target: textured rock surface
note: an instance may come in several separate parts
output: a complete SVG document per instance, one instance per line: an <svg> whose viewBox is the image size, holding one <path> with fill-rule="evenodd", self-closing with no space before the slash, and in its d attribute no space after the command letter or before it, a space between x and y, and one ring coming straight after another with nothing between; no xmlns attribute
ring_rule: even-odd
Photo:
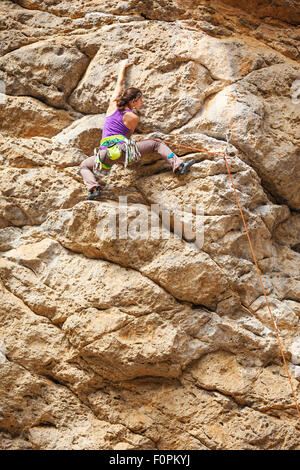
<svg viewBox="0 0 300 470"><path fill-rule="evenodd" d="M73 119L68 112L50 107L31 97L15 97L5 96L0 105L1 126L0 131L6 134L21 137L28 137L39 136L50 137L54 136L61 130L73 122Z"/></svg>
<svg viewBox="0 0 300 470"><path fill-rule="evenodd" d="M99 144L101 137L101 130L103 126L105 119L105 114L101 115L91 115L85 116L77 120L69 126L64 129L53 137L53 142L59 142L65 145L78 148L88 155L93 155L94 148L99 146Z"/></svg>
<svg viewBox="0 0 300 470"><path fill-rule="evenodd" d="M138 1L2 0L0 7L0 294L0 449L300 449L299 422L273 325L264 298L223 156L228 129L232 131L228 163L247 224L268 298L279 332L296 396L300 402L299 318L300 314L300 191L299 136L300 91L299 8L296 1L260 2L256 0ZM186 176L175 177L155 153L127 168L115 166L109 174L99 174L103 198L98 202L88 201L78 166L99 142L109 96L114 87L119 62L130 52L135 65L127 70L126 83L144 89L145 100L136 139L150 136L173 142L172 149L184 159L191 155L197 162ZM150 235L149 229L155 203L162 210L171 209L171 218ZM119 204L119 196L128 202L126 238L115 236L108 222L116 219L120 231L125 207ZM179 234L184 214L188 212L194 238L188 233Z"/></svg>

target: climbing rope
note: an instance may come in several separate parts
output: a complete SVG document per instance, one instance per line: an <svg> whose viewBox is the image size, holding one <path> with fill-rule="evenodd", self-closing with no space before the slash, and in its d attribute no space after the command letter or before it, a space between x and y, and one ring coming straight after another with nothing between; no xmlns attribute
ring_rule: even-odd
<svg viewBox="0 0 300 470"><path fill-rule="evenodd" d="M245 229L249 244L252 255L260 282L262 290L266 303L269 314L274 327L275 333L279 346L284 365L288 378L293 398L294 398L295 404L299 419L300 419L300 411L297 399L292 383L291 377L288 368L285 356L279 334L279 331L274 317L271 310L270 306L263 283L260 269L259 269L255 253L253 248L248 229L247 225L240 203L238 196L228 164L227 158L225 158L229 156L229 151L230 141L232 133L229 131L226 136L227 145L224 153L211 152L204 149L201 149L180 144L176 144L166 141L167 140L162 141L158 139L152 139L162 142L202 153L204 153L218 156L222 156L225 162L226 168L229 175L239 209Z"/></svg>

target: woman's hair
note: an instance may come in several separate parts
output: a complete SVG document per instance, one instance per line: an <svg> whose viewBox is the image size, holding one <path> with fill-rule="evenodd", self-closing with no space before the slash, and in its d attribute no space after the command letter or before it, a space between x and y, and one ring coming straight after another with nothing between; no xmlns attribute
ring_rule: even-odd
<svg viewBox="0 0 300 470"><path fill-rule="evenodd" d="M131 100L135 100L139 99L142 95L142 91L140 89L132 87L128 87L123 93L123 94L116 99L118 110L123 111Z"/></svg>

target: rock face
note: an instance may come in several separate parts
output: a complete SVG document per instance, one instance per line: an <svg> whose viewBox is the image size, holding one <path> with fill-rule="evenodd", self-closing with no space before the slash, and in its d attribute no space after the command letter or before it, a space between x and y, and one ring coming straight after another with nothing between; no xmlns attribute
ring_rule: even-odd
<svg viewBox="0 0 300 470"><path fill-rule="evenodd" d="M299 319L300 315L300 166L299 151L300 123L299 7L294 0L263 2L256 0L138 1L2 0L0 8L0 188L0 297L0 449L215 449L219 450L300 449L299 418L282 358L274 325L268 310L223 155L228 150L227 161L247 225L268 300L279 333L294 391L300 403ZM135 139L154 137L171 143L172 150L185 159L192 155L196 162L187 175L175 176L157 154L147 155L140 163L124 168L120 165L98 175L103 195L99 202L87 201L79 166L99 144L108 101L116 80L119 62L129 55L135 62L127 71L125 84L143 88L145 101Z"/></svg>

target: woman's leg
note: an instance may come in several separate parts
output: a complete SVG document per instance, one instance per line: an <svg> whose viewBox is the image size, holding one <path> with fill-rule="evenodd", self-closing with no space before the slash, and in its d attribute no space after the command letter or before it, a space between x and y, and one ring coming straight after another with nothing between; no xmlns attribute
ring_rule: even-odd
<svg viewBox="0 0 300 470"><path fill-rule="evenodd" d="M142 156L146 154L153 153L158 153L172 168L173 172L181 166L182 162L178 156L172 152L172 151L165 143L161 142L151 139L148 139L137 142L137 147L140 152Z"/></svg>
<svg viewBox="0 0 300 470"><path fill-rule="evenodd" d="M86 159L81 163L80 167L80 171L83 178L85 184L88 190L91 190L96 187L100 188L100 186L96 178L94 172L95 158L96 157L92 156ZM104 148L103 150L100 151L100 155L101 161L105 163L110 166L112 166L112 164L116 161L111 161L107 152Z"/></svg>
<svg viewBox="0 0 300 470"><path fill-rule="evenodd" d="M81 163L80 167L80 171L83 178L84 183L86 186L88 190L90 190L95 187L100 186L99 185L93 172L93 170L95 162L95 158L96 157L92 156L86 159Z"/></svg>

